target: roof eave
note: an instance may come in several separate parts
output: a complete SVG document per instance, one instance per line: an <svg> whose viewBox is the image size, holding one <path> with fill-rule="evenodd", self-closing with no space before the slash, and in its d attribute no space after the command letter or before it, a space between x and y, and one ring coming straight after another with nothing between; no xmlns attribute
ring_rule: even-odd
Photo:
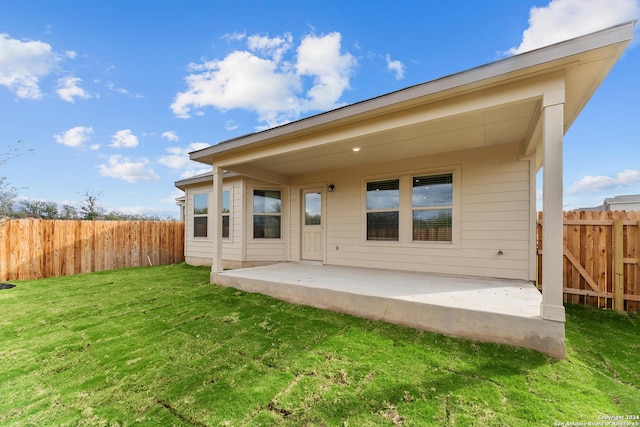
<svg viewBox="0 0 640 427"><path fill-rule="evenodd" d="M213 179L213 175L212 171L207 173L192 177L177 181L173 185L184 192L187 186L196 184L201 183L211 182Z"/></svg>
<svg viewBox="0 0 640 427"><path fill-rule="evenodd" d="M183 191L185 191L186 187L192 185L203 183L208 183L213 181L213 171L209 171L204 173L174 182L174 186ZM223 171L223 178L229 178L238 176L239 174L229 171Z"/></svg>
<svg viewBox="0 0 640 427"><path fill-rule="evenodd" d="M603 47L632 40L635 21L630 21L607 29L513 56L491 63L393 92L283 125L263 131L242 136L190 153L189 159L211 165L216 154L244 148L251 145L312 130L333 122L351 119L378 110L436 94L461 91L487 81L508 77L527 69Z"/></svg>

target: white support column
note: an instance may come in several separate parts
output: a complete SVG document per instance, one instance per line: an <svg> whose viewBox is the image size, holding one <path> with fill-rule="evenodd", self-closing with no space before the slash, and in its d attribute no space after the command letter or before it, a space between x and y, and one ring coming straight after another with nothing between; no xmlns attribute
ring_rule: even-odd
<svg viewBox="0 0 640 427"><path fill-rule="evenodd" d="M563 142L564 124L563 120L564 92L561 96L551 96L556 100L545 98L542 115L543 161L543 247L542 290L541 317L545 319L564 322L565 318L563 303Z"/></svg>
<svg viewBox="0 0 640 427"><path fill-rule="evenodd" d="M213 223L213 252L212 267L211 271L212 275L223 271L222 258L222 205L223 172L215 165L213 165L213 196L212 211L209 216Z"/></svg>

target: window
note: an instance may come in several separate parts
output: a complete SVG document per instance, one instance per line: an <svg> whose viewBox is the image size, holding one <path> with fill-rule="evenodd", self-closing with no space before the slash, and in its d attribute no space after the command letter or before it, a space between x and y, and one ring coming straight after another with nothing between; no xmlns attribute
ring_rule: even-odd
<svg viewBox="0 0 640 427"><path fill-rule="evenodd" d="M452 242L452 236L453 177L452 173L435 175L412 177L412 207L413 241Z"/></svg>
<svg viewBox="0 0 640 427"><path fill-rule="evenodd" d="M305 201L305 220L304 225L322 225L321 216L321 193L317 192L310 193L304 193Z"/></svg>
<svg viewBox="0 0 640 427"><path fill-rule="evenodd" d="M223 191L222 196L222 238L229 238L230 236L230 191Z"/></svg>
<svg viewBox="0 0 640 427"><path fill-rule="evenodd" d="M400 195L400 182L398 178L393 180L377 181L367 183L366 203L367 227L367 240L399 241L399 217Z"/></svg>
<svg viewBox="0 0 640 427"><path fill-rule="evenodd" d="M195 194L193 198L193 204L194 208L193 212L194 216L194 237L207 237L208 223L208 198L207 194Z"/></svg>
<svg viewBox="0 0 640 427"><path fill-rule="evenodd" d="M281 210L282 206L281 199L281 191L277 190L253 190L253 238L275 238L279 239L281 236Z"/></svg>
<svg viewBox="0 0 640 427"><path fill-rule="evenodd" d="M395 242L407 245L429 243L450 243L451 248L459 248L459 217L454 211L459 210L459 183L455 177L459 176L460 166L454 167L445 172L437 171L428 174L423 171L413 173L409 172L400 176L363 182L363 210L366 217L362 219L366 227L363 237L367 242Z"/></svg>

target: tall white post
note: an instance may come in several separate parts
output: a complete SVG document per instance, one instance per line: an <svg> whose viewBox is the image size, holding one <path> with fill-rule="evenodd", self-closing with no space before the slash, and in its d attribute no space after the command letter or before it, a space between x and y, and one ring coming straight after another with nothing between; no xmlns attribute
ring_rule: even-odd
<svg viewBox="0 0 640 427"><path fill-rule="evenodd" d="M565 318L563 303L563 132L563 111L564 95L549 99L545 97L542 116L543 160L543 230L542 234L543 246L542 289L541 317L545 319L564 322Z"/></svg>
<svg viewBox="0 0 640 427"><path fill-rule="evenodd" d="M222 255L222 204L223 172L215 165L213 165L213 200L212 207L213 211L209 216L213 223L213 245L212 274L223 272Z"/></svg>

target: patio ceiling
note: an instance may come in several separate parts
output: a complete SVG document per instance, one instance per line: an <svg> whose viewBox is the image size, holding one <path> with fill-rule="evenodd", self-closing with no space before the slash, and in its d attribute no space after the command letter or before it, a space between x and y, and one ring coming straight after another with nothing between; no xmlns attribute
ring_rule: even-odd
<svg viewBox="0 0 640 427"><path fill-rule="evenodd" d="M348 168L366 164L378 163L451 151L467 149L524 140L527 134L539 100L534 99L516 104L444 118L420 122L399 127L394 127L363 134L349 132L345 129L336 129L336 139L331 142L256 159L248 163L255 168L289 176L318 172L325 170ZM231 164L224 168L243 172L242 164L238 170ZM359 147L360 151L354 152L353 147Z"/></svg>
<svg viewBox="0 0 640 427"><path fill-rule="evenodd" d="M245 175L283 184L288 183L291 176L441 153L515 142L520 143L522 156L532 156L541 142L540 115L542 97L546 93L562 91L564 95L564 131L568 129L622 53L632 37L634 24L630 22L610 29L509 58L466 71L265 131L248 135L191 153L191 159Z"/></svg>

